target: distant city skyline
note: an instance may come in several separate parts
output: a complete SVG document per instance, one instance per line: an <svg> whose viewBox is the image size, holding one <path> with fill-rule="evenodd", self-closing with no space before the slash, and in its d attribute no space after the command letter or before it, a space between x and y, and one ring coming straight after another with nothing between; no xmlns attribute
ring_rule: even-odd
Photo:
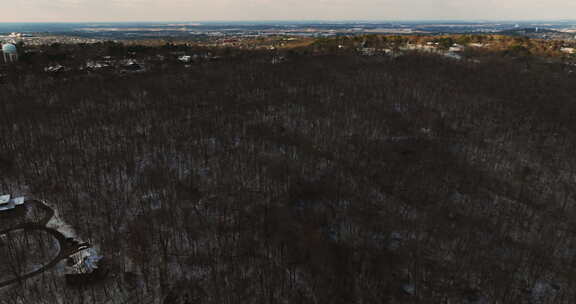
<svg viewBox="0 0 576 304"><path fill-rule="evenodd" d="M371 20L376 21L425 20L477 20L496 21L513 20L517 21L528 20L564 20L575 19L573 14L576 10L576 1L560 0L406 0L399 1L385 0L210 0L15 0L3 3L0 15L0 22L101 22L168 21L180 22L191 21L256 21L301 20Z"/></svg>

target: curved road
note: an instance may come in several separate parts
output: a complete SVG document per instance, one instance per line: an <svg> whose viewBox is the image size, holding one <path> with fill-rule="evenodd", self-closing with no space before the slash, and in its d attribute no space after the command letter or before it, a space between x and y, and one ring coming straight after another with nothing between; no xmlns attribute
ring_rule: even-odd
<svg viewBox="0 0 576 304"><path fill-rule="evenodd" d="M34 200L26 201L26 205L36 204L43 210L47 211L47 215L38 223L24 223L11 228L0 231L0 235L8 234L8 233L19 230L30 231L43 231L53 236L59 243L60 250L57 256L50 262L37 270L9 280L0 282L0 288L29 279L42 273L56 266L59 262L80 251L90 248L90 244L84 243L80 244L72 241L55 229L46 227L47 223L52 219L55 213L54 210L41 201Z"/></svg>

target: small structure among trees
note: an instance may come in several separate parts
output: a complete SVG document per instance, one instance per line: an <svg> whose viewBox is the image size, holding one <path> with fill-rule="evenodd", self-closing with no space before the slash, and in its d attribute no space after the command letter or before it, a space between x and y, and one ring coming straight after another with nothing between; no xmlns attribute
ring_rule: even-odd
<svg viewBox="0 0 576 304"><path fill-rule="evenodd" d="M21 197L11 198L11 195L4 195L0 196L0 212L4 212L16 209L18 206L22 206L25 202L25 198Z"/></svg>
<svg viewBox="0 0 576 304"><path fill-rule="evenodd" d="M88 284L97 281L106 277L108 270L102 263L103 257L97 254L95 250L92 249L88 251L83 251L69 258L68 264L69 268L69 272L65 276L67 284L74 286L78 286Z"/></svg>

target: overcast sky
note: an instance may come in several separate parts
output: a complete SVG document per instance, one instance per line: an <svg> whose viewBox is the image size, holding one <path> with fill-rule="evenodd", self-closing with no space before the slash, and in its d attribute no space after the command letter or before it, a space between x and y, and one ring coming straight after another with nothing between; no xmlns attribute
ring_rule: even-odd
<svg viewBox="0 0 576 304"><path fill-rule="evenodd" d="M46 22L145 21L208 21L235 20L239 21L250 20L470 20L541 20L574 19L576 11L576 0L0 0L0 22Z"/></svg>

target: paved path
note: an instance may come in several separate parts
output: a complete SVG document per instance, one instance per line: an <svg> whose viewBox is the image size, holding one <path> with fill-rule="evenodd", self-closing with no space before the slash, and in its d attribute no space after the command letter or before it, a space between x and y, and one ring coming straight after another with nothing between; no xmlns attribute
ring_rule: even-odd
<svg viewBox="0 0 576 304"><path fill-rule="evenodd" d="M5 281L0 281L0 288L32 278L56 266L59 262L80 251L90 248L90 245L86 243L78 243L69 239L60 232L54 229L46 227L47 223L52 219L55 213L54 210L42 202L35 200L25 201L28 206L33 204L46 211L47 211L47 215L38 223L24 223L11 228L0 231L0 235L8 234L8 233L20 230L25 232L34 231L43 231L53 236L59 244L60 249L58 255L50 262L39 269L21 276Z"/></svg>

